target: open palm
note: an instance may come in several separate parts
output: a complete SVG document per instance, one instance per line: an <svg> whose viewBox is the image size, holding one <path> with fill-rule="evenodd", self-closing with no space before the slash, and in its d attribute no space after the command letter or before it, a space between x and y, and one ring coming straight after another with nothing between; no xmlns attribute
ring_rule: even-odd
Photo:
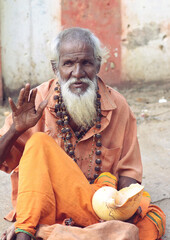
<svg viewBox="0 0 170 240"><path fill-rule="evenodd" d="M16 131L19 132L23 132L32 127L36 124L41 117L44 109L46 107L47 103L47 102L45 99L38 107L36 111L35 106L35 98L37 93L37 89L33 89L30 93L30 85L28 84L26 84L25 88L21 89L21 90L19 94L17 105L15 105L15 104L11 98L9 98L9 102L12 112L14 126Z"/></svg>

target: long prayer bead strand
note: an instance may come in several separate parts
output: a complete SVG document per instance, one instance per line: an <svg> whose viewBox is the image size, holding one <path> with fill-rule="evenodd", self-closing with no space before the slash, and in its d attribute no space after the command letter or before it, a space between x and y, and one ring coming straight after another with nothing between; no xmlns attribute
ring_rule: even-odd
<svg viewBox="0 0 170 240"><path fill-rule="evenodd" d="M66 110L65 104L64 104L61 93L60 86L57 81L56 85L57 85L54 90L55 90L56 94L54 97L55 103L55 111L57 119L57 121L56 122L61 132L61 134L64 144L64 149L67 154L76 162L77 162L77 160L75 154L75 149L76 145L83 137L89 129L88 127L87 129L83 127L78 131L75 132L76 139L76 143L73 147L73 145L71 141L72 135L71 130L69 124L69 116ZM98 177L101 170L101 166L102 162L101 157L101 149L102 145L101 140L101 133L96 133L98 134L94 134L93 138L92 149L91 153L89 153L89 163L88 174L87 174L89 179L91 178L90 173L90 169L92 165L92 156L95 152L95 161L96 165L94 171L95 169L95 173L93 177L95 179ZM95 126L98 131L101 127L101 103L100 101L101 97L97 90L96 108L97 114L97 116L95 122ZM91 184L93 181L92 179Z"/></svg>

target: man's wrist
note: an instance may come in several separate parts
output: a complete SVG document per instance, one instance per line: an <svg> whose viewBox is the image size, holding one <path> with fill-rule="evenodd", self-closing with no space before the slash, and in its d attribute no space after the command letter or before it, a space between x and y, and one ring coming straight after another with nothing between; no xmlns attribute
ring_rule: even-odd
<svg viewBox="0 0 170 240"><path fill-rule="evenodd" d="M24 131L20 132L16 130L14 123L13 123L10 128L9 131L11 135L14 139L16 139L21 135L25 132Z"/></svg>
<svg viewBox="0 0 170 240"><path fill-rule="evenodd" d="M119 190L123 188L128 187L132 184L138 183L137 180L130 177L125 176L121 176L119 177L118 186L118 190Z"/></svg>

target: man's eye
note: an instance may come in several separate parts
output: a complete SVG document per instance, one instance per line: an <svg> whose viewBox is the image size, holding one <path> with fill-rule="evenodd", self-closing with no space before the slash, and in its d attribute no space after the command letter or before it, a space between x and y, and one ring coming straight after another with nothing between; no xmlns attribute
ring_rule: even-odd
<svg viewBox="0 0 170 240"><path fill-rule="evenodd" d="M83 65L91 65L92 63L90 61L86 60L84 62L83 60Z"/></svg>
<svg viewBox="0 0 170 240"><path fill-rule="evenodd" d="M67 61L63 63L65 64L63 65L68 66L70 66L74 63L70 61Z"/></svg>

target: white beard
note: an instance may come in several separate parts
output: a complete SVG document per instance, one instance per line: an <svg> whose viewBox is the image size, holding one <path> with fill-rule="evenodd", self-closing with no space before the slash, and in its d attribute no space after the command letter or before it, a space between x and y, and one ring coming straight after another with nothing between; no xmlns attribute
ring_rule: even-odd
<svg viewBox="0 0 170 240"><path fill-rule="evenodd" d="M80 88L78 88L76 93L72 93L70 90L69 86L78 80L75 78L71 78L67 81L66 82L62 80L59 74L58 73L59 83L61 87L61 92L66 109L70 116L76 124L77 126L86 128L90 127L94 125L94 119L95 121L97 115L96 108L96 102L97 94L96 96L97 86L97 81L96 77L95 79L91 80L87 78L81 78L80 80L88 84L87 90L83 93Z"/></svg>

